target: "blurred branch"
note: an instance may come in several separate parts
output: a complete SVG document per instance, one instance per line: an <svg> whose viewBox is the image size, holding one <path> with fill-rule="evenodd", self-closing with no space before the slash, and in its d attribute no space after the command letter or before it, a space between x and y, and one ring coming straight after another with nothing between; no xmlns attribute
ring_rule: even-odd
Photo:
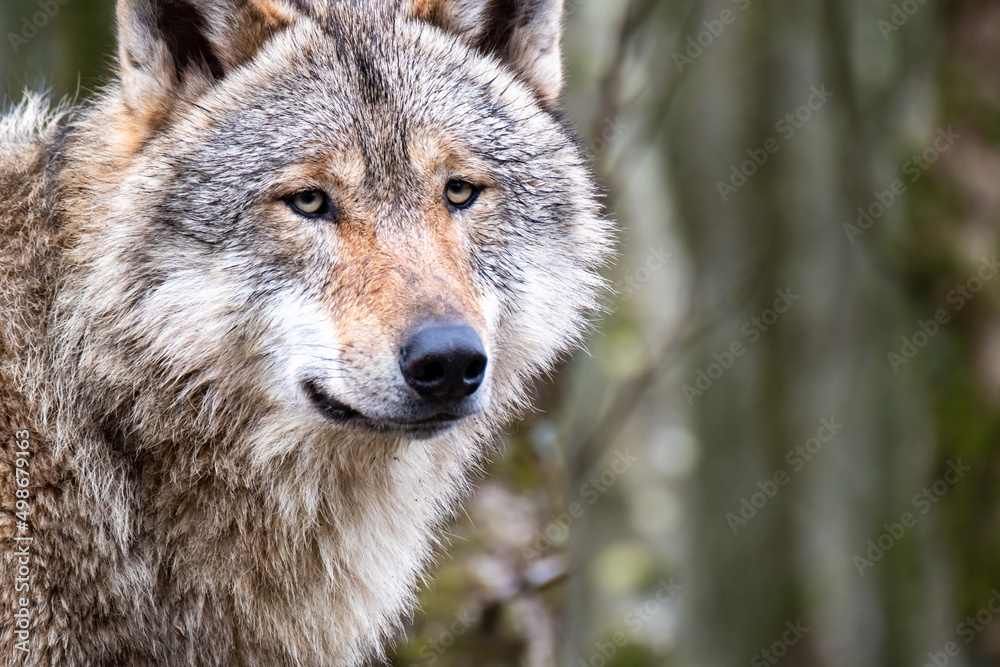
<svg viewBox="0 0 1000 667"><path fill-rule="evenodd" d="M604 452L605 445L614 439L641 403L641 400L663 374L672 361L674 355L702 336L705 328L689 328L686 333L675 331L657 353L651 357L645 370L619 387L611 404L596 425L589 429L590 435L582 439L570 466L571 479L581 479L591 470Z"/></svg>
<svg viewBox="0 0 1000 667"><path fill-rule="evenodd" d="M597 109L590 136L600 136L607 121L619 117L623 105L622 96L622 85L628 54L641 30L648 27L653 13L659 4L659 0L630 0L618 37L613 58L600 83ZM672 100L681 78L679 71L667 78L661 94L663 99ZM700 4L692 2L679 31L680 35L686 34L694 24L694 20L697 15L696 9Z"/></svg>
<svg viewBox="0 0 1000 667"><path fill-rule="evenodd" d="M585 427L589 432L589 436L583 437L570 466L571 479L580 479L588 475L603 453L605 446L615 438L641 403L644 396L668 370L675 354L683 353L691 344L703 339L706 333L714 328L728 315L732 314L738 306L733 306L751 301L764 290L765 262L760 260L743 272L743 278L735 281L722 299L693 316L694 322L685 332L679 328L668 334L667 340L655 354L651 355L644 371L620 386L616 391L611 405L596 424L573 427L571 442L577 441L579 432Z"/></svg>
<svg viewBox="0 0 1000 667"><path fill-rule="evenodd" d="M600 136L604 123L620 114L623 106L630 106L639 100L622 101L621 92L627 55L641 28L649 29L653 12L657 6L657 0L631 0L626 16L620 31L614 58L601 80L599 101L591 136ZM649 103L645 131L638 133L646 146L655 146L663 129L674 99L683 79L683 73L671 67L664 75L658 88L656 101ZM699 14L700 2L691 2L674 39L674 44L679 44L683 36L694 31ZM666 62L670 60L663 51L664 58L653 58L652 62ZM616 163L607 171L617 173L621 165Z"/></svg>
<svg viewBox="0 0 1000 667"><path fill-rule="evenodd" d="M652 360L646 370L623 385L616 394L611 406L606 412L604 416L592 430L591 435L582 441L573 460L570 471L572 480L582 479L596 463L604 451L605 444L613 439L637 408L642 398L660 376L668 361L676 350L674 346L675 341L671 340ZM687 336L686 340L693 340L695 336Z"/></svg>
<svg viewBox="0 0 1000 667"><path fill-rule="evenodd" d="M617 117L620 111L622 82L627 54L637 31L645 22L656 5L658 0L630 0L623 23L620 30L612 62L600 81L597 113L591 135L599 136L607 120Z"/></svg>
<svg viewBox="0 0 1000 667"><path fill-rule="evenodd" d="M555 623L550 610L543 599L537 595L525 595L518 598L515 602L512 610L517 616L521 634L526 643L524 662L525 667L552 667L557 664L556 657L556 640Z"/></svg>

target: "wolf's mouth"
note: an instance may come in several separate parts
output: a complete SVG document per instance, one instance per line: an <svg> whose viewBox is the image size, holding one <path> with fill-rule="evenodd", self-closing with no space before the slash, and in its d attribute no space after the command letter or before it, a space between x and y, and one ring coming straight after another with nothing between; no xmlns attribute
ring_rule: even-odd
<svg viewBox="0 0 1000 667"><path fill-rule="evenodd" d="M445 412L441 412L430 417L416 420L400 420L392 419L378 420L370 418L326 393L318 384L312 381L306 381L303 386L310 401L328 420L344 425L352 424L375 432L396 435L416 439L428 439L441 434L458 424L466 416Z"/></svg>
<svg viewBox="0 0 1000 667"><path fill-rule="evenodd" d="M363 418L363 415L349 406L335 399L327 394L313 381L307 381L304 386L309 399L319 410L322 414L333 421L340 423L347 422L359 418Z"/></svg>

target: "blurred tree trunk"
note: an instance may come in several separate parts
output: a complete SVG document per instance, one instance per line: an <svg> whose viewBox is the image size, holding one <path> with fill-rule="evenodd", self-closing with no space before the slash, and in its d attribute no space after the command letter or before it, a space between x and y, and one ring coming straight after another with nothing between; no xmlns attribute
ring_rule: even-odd
<svg viewBox="0 0 1000 667"><path fill-rule="evenodd" d="M893 3L825 0L717 1L701 3L695 27L675 48L684 53L689 35L703 44L690 49L669 125L668 151L694 269L693 315L716 323L700 341L684 378L703 455L690 498L689 603L685 620L692 664L717 666L763 664L887 667L918 664L927 640L949 636L948 569L941 553L919 549L934 538L930 520L911 530L869 566L857 559L905 512L914 510L910 500L934 472L934 436L926 379L918 368L896 375L886 358L918 320L884 250L882 229L849 240L844 228L897 178L899 149L914 130L933 139L927 100L918 96L930 73L916 45L926 43L932 10L926 6L902 28L912 36L882 35L877 21L891 17ZM830 421L843 426L816 454L793 453L813 438L830 439ZM906 207L889 204L879 227L898 226ZM788 635L785 628L799 624L809 630Z"/></svg>
<svg viewBox="0 0 1000 667"><path fill-rule="evenodd" d="M947 543L958 564L957 609L952 625L964 624L965 635L960 643L972 664L1000 665L1000 618L988 607L1000 588L1000 501L998 445L1000 432L1000 282L989 276L962 306L943 298L961 285L974 289L985 260L995 262L1000 239L1000 69L1000 2L971 0L949 3L938 22L943 55L937 78L941 102L941 123L962 137L918 185L910 202L910 220L894 244L912 298L925 303L924 312L946 305L952 318L925 361L933 381L933 392L942 441L941 460L961 460L970 471L942 505L942 521L947 529Z"/></svg>

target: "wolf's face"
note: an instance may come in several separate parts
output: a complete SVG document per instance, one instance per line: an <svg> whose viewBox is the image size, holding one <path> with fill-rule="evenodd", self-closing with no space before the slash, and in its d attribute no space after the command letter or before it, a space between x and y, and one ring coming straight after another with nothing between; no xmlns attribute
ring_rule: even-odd
<svg viewBox="0 0 1000 667"><path fill-rule="evenodd" d="M577 339L600 282L595 270L606 258L608 225L597 216L594 192L583 158L552 109L559 92L559 2L344 2L125 0L120 6L124 123L113 131L129 156L124 184L109 195L110 222L101 237L110 270L126 271L130 279L107 318L141 364L153 364L176 399L245 404L310 428L415 439L433 438L467 421L493 423L520 399L524 380L543 370ZM123 373L107 382L128 385Z"/></svg>

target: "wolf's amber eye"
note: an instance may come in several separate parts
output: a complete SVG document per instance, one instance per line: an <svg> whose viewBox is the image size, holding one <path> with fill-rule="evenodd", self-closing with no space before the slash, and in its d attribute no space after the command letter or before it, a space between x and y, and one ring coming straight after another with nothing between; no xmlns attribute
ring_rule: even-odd
<svg viewBox="0 0 1000 667"><path fill-rule="evenodd" d="M458 208L467 208L474 202L479 193L479 188L467 182L458 180L452 180L447 184L446 191L446 197L451 204Z"/></svg>
<svg viewBox="0 0 1000 667"><path fill-rule="evenodd" d="M299 213L309 217L318 217L323 215L329 210L329 202L327 197L323 192L316 190L311 190L298 193L290 197L288 201L292 208Z"/></svg>

